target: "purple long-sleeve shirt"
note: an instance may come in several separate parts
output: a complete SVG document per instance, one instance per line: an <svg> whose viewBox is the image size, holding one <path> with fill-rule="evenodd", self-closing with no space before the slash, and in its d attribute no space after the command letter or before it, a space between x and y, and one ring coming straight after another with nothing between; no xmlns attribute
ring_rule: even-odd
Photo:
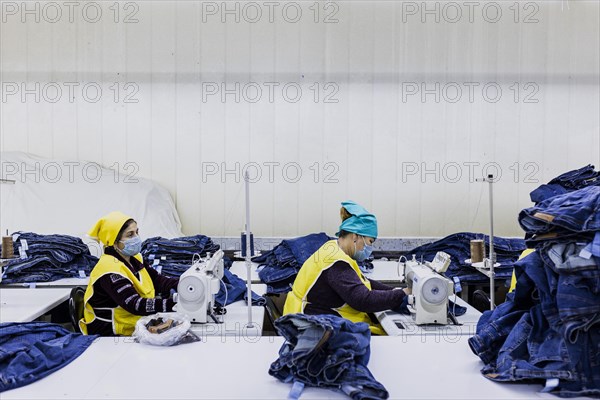
<svg viewBox="0 0 600 400"><path fill-rule="evenodd" d="M340 315L334 310L346 303L358 311L370 313L399 307L406 295L403 290L395 290L391 287L371 279L371 291L364 285L350 265L344 261L338 261L322 273L308 293L307 297L308 303L303 311L307 314L327 314Z"/></svg>

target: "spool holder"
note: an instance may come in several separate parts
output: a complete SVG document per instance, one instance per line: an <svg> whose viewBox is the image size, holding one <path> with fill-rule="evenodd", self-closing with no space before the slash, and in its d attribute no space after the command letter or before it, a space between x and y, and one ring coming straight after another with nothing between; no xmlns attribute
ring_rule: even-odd
<svg viewBox="0 0 600 400"><path fill-rule="evenodd" d="M495 277L494 266L496 257L495 256L493 239L494 241L494 230L493 207L493 188L494 178L493 174L488 174L487 178L476 179L477 182L487 182L489 189L489 213L490 223L489 246L489 256L484 258L484 266L489 268L490 290L490 310L494 310L495 306Z"/></svg>

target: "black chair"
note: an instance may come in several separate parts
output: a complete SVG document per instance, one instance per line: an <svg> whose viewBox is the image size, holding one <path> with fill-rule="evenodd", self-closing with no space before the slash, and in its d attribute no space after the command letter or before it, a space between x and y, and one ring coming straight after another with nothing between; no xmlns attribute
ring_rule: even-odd
<svg viewBox="0 0 600 400"><path fill-rule="evenodd" d="M71 290L68 303L70 318L75 332L81 333L79 325L79 320L83 317L84 303L84 299L85 289L81 287L75 287Z"/></svg>
<svg viewBox="0 0 600 400"><path fill-rule="evenodd" d="M272 296L268 295L264 295L266 302L265 306L265 311L268 318L269 325L264 327L264 329L273 333L277 334L274 325L275 320L282 316L282 312L277 306L274 301Z"/></svg>
<svg viewBox="0 0 600 400"><path fill-rule="evenodd" d="M472 300L472 306L479 311L483 312L490 309L491 302L490 298L486 292L480 289L473 291Z"/></svg>

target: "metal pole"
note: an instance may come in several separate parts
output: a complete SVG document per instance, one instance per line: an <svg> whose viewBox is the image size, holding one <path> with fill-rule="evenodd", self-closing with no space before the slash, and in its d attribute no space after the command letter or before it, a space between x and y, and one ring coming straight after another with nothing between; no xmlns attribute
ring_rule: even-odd
<svg viewBox="0 0 600 400"><path fill-rule="evenodd" d="M489 240L490 252L489 256L490 268L490 308L492 311L495 307L495 273L494 271L495 257L493 240L494 236L493 213L493 175L488 175L489 191L489 197L490 219L490 236Z"/></svg>
<svg viewBox="0 0 600 400"><path fill-rule="evenodd" d="M248 328L253 328L252 317L252 301L251 278L251 263L250 230L250 207L249 203L250 199L249 194L249 177L247 170L244 177L245 183L246 211L246 251L245 260L247 272L247 288L248 310Z"/></svg>

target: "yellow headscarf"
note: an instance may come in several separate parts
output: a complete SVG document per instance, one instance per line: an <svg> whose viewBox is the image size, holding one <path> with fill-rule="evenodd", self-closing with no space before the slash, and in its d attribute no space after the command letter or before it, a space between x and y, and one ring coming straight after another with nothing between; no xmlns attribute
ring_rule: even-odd
<svg viewBox="0 0 600 400"><path fill-rule="evenodd" d="M99 219L94 226L87 234L91 237L96 238L102 242L107 247L113 245L119 232L127 220L132 219L131 217L118 211L113 211Z"/></svg>

